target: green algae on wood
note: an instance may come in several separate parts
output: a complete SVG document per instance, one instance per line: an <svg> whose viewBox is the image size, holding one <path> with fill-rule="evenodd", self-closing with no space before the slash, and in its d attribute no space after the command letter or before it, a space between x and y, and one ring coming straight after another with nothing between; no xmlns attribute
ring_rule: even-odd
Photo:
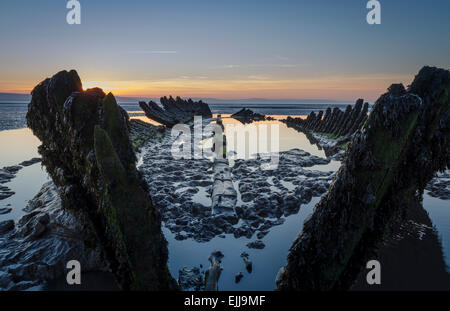
<svg viewBox="0 0 450 311"><path fill-rule="evenodd" d="M165 290L178 288L167 267L167 243L161 231L161 222L159 212L153 205L148 193L148 187L135 165L136 160L129 134L130 126L127 113L117 104L112 94L105 95L101 89L96 88L82 91L80 79L75 71L68 72L64 71L34 87L27 117L28 125L43 143L39 148L44 164L53 180L62 190L60 195L64 206L73 210L90 220L95 233L89 242L101 245L112 270L123 289L158 290Z"/></svg>
<svg viewBox="0 0 450 311"><path fill-rule="evenodd" d="M425 66L416 77L408 91L401 85L395 85L377 101L363 128L356 132L348 147L344 161L327 193L316 206L314 214L304 225L301 233L292 246L288 258L288 263L281 275L278 285L278 289L316 290L348 289L351 285L369 258L376 256L378 247L385 237L393 232L392 228L402 223L407 207L419 203L425 186L436 171L446 169L450 163L449 146L449 126L450 104L447 96L450 85L450 71Z"/></svg>

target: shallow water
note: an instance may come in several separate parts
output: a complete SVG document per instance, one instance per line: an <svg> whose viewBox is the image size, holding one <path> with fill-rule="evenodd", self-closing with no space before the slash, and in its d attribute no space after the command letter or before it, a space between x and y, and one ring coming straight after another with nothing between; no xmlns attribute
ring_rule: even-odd
<svg viewBox="0 0 450 311"><path fill-rule="evenodd" d="M314 196L310 203L301 206L299 213L286 217L283 224L271 228L269 233L261 239L266 245L264 249L249 249L245 244L257 240L255 235L250 239L245 237L235 238L231 233L222 237L218 236L207 242L199 243L191 239L179 241L175 239L175 234L166 228L162 228L168 242L169 254L169 267L174 277L178 279L178 271L184 267L191 268L202 264L205 271L209 266L208 258L213 251L220 250L224 255L222 262L223 271L219 281L219 290L273 290L276 286L275 279L279 269L285 265L289 249L293 242L300 232L304 221L312 212L315 205L320 198ZM273 121L262 121L244 125L240 122L231 118L226 114L222 114L222 119L226 132L229 127L235 127L235 140L246 135L245 146L246 153L239 153L237 143L233 145L233 139L227 135L227 151L235 153L237 159L249 159L254 157L250 151L260 151L259 140L261 133L265 131L269 149L262 152L274 152L273 146L278 146L280 152L287 151L295 148L302 149L313 155L325 158L325 152L309 142L305 134L300 133L278 121L286 116L277 115ZM341 163L333 160L329 165L317 165L309 169L328 171L335 171ZM239 255L244 251L250 254L249 258L253 263L253 270L251 274L246 271L244 261ZM238 186L234 181L235 188L238 192L238 200L236 206L241 206L247 204L241 201ZM277 127L276 143L271 138L271 126ZM240 272L244 274L243 278L237 285L235 281L235 275ZM248 135L252 129L256 131L256 136ZM212 141L206 140L203 145L209 145ZM285 185L289 190L290 184Z"/></svg>
<svg viewBox="0 0 450 311"><path fill-rule="evenodd" d="M40 163L36 163L31 166L25 167L18 171L15 178L8 182L1 185L9 188L17 193L10 197L0 201L0 208L12 208L12 212L0 216L0 221L11 219L17 220L26 213L23 210L29 200L33 198L39 191L44 183L49 180L48 175ZM17 165L23 161L28 160L34 157L39 157L37 149L41 142L33 135L31 130L24 128L22 129L0 131L0 146L2 146L2 150L0 153L0 168L7 166Z"/></svg>
<svg viewBox="0 0 450 311"><path fill-rule="evenodd" d="M450 273L450 201L443 200L435 198L428 195L426 190L423 199L423 204L425 208L428 213L433 225L437 230L439 238L440 238L445 261L447 265L447 272Z"/></svg>
<svg viewBox="0 0 450 311"><path fill-rule="evenodd" d="M50 180L50 179L44 168L42 168L40 162L27 167L25 167L19 171L14 179L2 186L6 186L17 193L6 199L0 201L0 208L7 207L12 208L12 210L9 214L0 215L0 222L9 219L18 220L26 213L22 210L27 204L39 191L44 183Z"/></svg>
<svg viewBox="0 0 450 311"><path fill-rule="evenodd" d="M186 267L190 268L195 266L204 265L202 270L206 270L209 266L208 258L213 251L220 250L224 255L222 262L223 271L219 280L219 290L275 290L275 279L279 269L285 265L289 249L295 239L299 233L306 218L312 213L314 205L319 201L319 198L313 198L310 203L302 206L298 214L287 217L285 222L281 225L273 227L270 231L262 240L267 246L263 249L250 249L245 245L256 238L250 239L243 237L237 239L232 235L228 235L224 238L216 237L210 241L205 243L200 243L196 242L191 239L180 241L174 239L175 235L163 227L163 231L168 242L169 254L169 269L174 277L178 279L178 272L181 268ZM253 270L250 274L246 271L244 262L240 255L243 251L247 252L253 264ZM237 285L234 279L236 274L241 272L245 275Z"/></svg>
<svg viewBox="0 0 450 311"><path fill-rule="evenodd" d="M22 129L6 130L0 131L0 144L1 148L0 157L0 168L7 166L17 165L18 164L25 160L28 160L34 157L40 157L37 151L37 147L41 144L40 143L39 139L33 135L31 130L27 128L20 128Z"/></svg>
<svg viewBox="0 0 450 311"><path fill-rule="evenodd" d="M282 225L271 228L269 233L262 239L266 246L263 250L250 249L245 245L257 238L248 239L244 237L237 239L227 234L225 238L217 237L206 243L198 243L191 239L180 241L174 239L175 235L163 226L163 231L168 241L169 255L169 267L174 277L178 278L178 270L185 266L189 268L203 264L203 271L209 267L208 256L215 250L220 250L225 256L222 262L223 270L219 283L219 290L273 290L275 286L275 278L280 267L284 266L289 248L294 240L300 232L303 222L312 212L315 205L320 198L314 197L310 203L302 205L298 214L289 216ZM14 211L4 215L0 215L0 221L8 219L18 220L24 213L22 209L30 199L36 195L44 182L48 181L48 174L41 168L41 164L37 163L29 167L25 167L17 173L16 178L4 184L17 193L11 197L0 201L0 208L10 204ZM0 154L0 167L15 165L21 162L39 156L36 149L40 141L27 129L0 131L0 143L2 147ZM450 211L448 202L431 197L424 193L424 206L428 213L441 238L446 263L450 266ZM279 128L279 141L280 151L286 151L293 148L302 149L316 156L325 157L324 151L309 143L305 135L287 127L281 122L274 120L267 124L277 124ZM332 161L328 164L315 166L309 169L328 171L336 171L341 163L337 161ZM244 251L248 253L253 264L253 272L248 274L240 254ZM240 283L236 284L233 279L238 272L242 272L244 276ZM205 200L207 190L198 192L198 201ZM223 115L223 124L235 124L236 120L230 119ZM245 131L245 127L239 131ZM230 151L234 147L229 146Z"/></svg>
<svg viewBox="0 0 450 311"><path fill-rule="evenodd" d="M27 110L28 104L26 103L0 103L0 130L5 130L22 128L26 127L26 120L25 118Z"/></svg>

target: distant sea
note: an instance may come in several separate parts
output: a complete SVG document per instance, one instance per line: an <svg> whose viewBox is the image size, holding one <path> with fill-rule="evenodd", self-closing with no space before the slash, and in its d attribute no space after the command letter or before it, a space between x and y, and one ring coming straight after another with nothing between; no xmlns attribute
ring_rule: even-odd
<svg viewBox="0 0 450 311"><path fill-rule="evenodd" d="M249 108L255 112L267 115L307 115L312 111L326 110L327 107L337 107L343 110L349 104L353 105L354 103L329 102L313 103L271 102L266 100L262 103L250 102L236 103L237 102L229 103L225 102L208 104L214 114L231 114L236 112L243 108ZM0 102L0 130L6 130L22 128L26 127L26 115L28 107L28 103L22 102ZM132 116L144 116L137 102L131 103L124 102L119 104Z"/></svg>

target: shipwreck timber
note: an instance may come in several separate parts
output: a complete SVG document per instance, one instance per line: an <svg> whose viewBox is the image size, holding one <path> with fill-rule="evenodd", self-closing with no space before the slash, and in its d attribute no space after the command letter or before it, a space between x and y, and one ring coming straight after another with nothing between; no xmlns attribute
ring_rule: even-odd
<svg viewBox="0 0 450 311"><path fill-rule="evenodd" d="M303 230L291 247L287 264L280 275L277 287L282 290L331 290L348 289L354 282L358 274L370 257L377 253L377 249L383 238L390 235L394 227L403 221L408 207L419 202L426 184L432 179L436 172L445 170L450 164L450 71L429 67L423 67L407 91L402 85L392 85L387 93L379 98L363 127L355 133L350 143L342 165L328 191L316 206L314 214L303 226Z"/></svg>
<svg viewBox="0 0 450 311"><path fill-rule="evenodd" d="M168 127L172 127L177 124L191 122L194 118L194 116L201 116L204 118L212 118L212 114L208 105L202 101L193 101L192 99L184 100L179 97L175 99L170 96L169 98L165 97L160 98L161 106L151 100L148 104L144 102L138 102L147 117Z"/></svg>
<svg viewBox="0 0 450 311"><path fill-rule="evenodd" d="M136 158L129 136L129 122L127 113L117 104L112 94L105 95L101 89L96 88L83 91L81 81L76 71L60 72L36 86L32 93L32 99L28 107L27 122L32 131L43 142L38 151L42 156L42 162L46 167L55 185L59 187L63 207L75 212L85 219L92 233L86 243L101 246L113 273L123 289L156 290L176 289L177 285L167 269L167 243L161 231L161 217L159 212L154 206L148 193L148 186L136 168Z"/></svg>

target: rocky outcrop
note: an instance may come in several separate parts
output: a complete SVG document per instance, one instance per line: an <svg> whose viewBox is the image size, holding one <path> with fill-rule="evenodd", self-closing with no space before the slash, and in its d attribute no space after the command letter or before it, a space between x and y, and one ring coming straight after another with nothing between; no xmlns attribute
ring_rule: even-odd
<svg viewBox="0 0 450 311"><path fill-rule="evenodd" d="M100 243L96 243L95 234L92 229L92 223L80 209L63 209L60 197L60 189L51 182L45 183L40 191L27 205L24 210L27 212L15 225L13 220L4 221L0 223L0 290L22 290L37 286L42 286L47 281L65 277L67 272L66 265L71 260L77 260L80 264L84 274L93 271L102 271L106 273L111 270Z"/></svg>
<svg viewBox="0 0 450 311"><path fill-rule="evenodd" d="M201 116L204 118L212 118L212 114L208 105L202 101L193 101L192 99L184 100L179 97L175 99L170 96L169 98L165 97L160 98L161 106L151 100L148 104L144 102L138 102L147 117L168 127L172 127L177 124L191 122L194 118L194 116Z"/></svg>
<svg viewBox="0 0 450 311"><path fill-rule="evenodd" d="M278 289L318 290L347 289L352 285L360 271L371 256L376 255L379 244L386 237L405 219L406 210L421 200L421 195L426 185L433 177L437 171L447 169L450 163L450 71L425 66L419 73L407 91L400 85L392 85L388 92L378 99L369 117L361 129L356 132L349 146L344 161L327 193L316 206L314 214L303 226L303 230L292 246L288 258L288 262L278 281Z"/></svg>
<svg viewBox="0 0 450 311"><path fill-rule="evenodd" d="M129 122L127 113L118 106L112 93L105 95L101 89L96 88L83 91L80 79L74 70L60 72L51 78L45 80L34 88L27 115L27 124L43 143L39 148L43 164L59 189L63 207L75 212L88 221L93 233L88 239L94 245L100 245L112 271L123 289L143 289L147 290L176 289L176 283L170 275L167 266L167 251L166 242L161 230L160 214L153 205L148 193L148 186L135 168L136 157L128 134Z"/></svg>
<svg viewBox="0 0 450 311"><path fill-rule="evenodd" d="M254 121L262 121L266 120L266 119L265 115L253 112L252 110L244 108L241 109L241 110L231 115L231 117L240 121L245 124L247 123L251 123Z"/></svg>

